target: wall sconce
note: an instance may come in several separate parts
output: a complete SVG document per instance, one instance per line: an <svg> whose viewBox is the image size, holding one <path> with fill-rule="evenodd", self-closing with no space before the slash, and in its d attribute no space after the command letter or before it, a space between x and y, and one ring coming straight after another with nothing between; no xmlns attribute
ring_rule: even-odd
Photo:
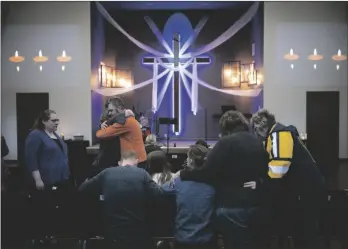
<svg viewBox="0 0 348 249"><path fill-rule="evenodd" d="M323 56L319 54L318 54L316 49L314 49L313 54L309 55L308 58L308 59L314 61L318 61L323 59ZM317 65L315 63L313 66L314 69L317 69Z"/></svg>
<svg viewBox="0 0 348 249"><path fill-rule="evenodd" d="M99 70L99 80L101 87L112 88L130 88L133 84L133 76L131 71L129 70L120 70L110 67L104 65L106 64L102 63L101 64Z"/></svg>
<svg viewBox="0 0 348 249"><path fill-rule="evenodd" d="M70 61L71 61L72 58L69 56L67 56L65 50L63 50L62 53L62 55L57 57L57 61L61 63L62 63L61 70L63 71L65 70L65 66L64 64Z"/></svg>
<svg viewBox="0 0 348 249"><path fill-rule="evenodd" d="M37 57L36 55L33 59L34 62L39 63L40 63L39 68L40 71L42 71L42 69L43 69L41 64L47 61L48 59L48 57L44 56L43 55L41 50L40 49Z"/></svg>
<svg viewBox="0 0 348 249"><path fill-rule="evenodd" d="M299 55L295 54L292 48L291 48L289 52L289 53L284 55L284 59L291 61L297 60L299 59ZM294 68L294 64L293 63L290 66L292 70Z"/></svg>
<svg viewBox="0 0 348 249"><path fill-rule="evenodd" d="M254 68L254 63L250 63L252 64L242 64L241 73L241 83L247 83L250 85L257 85L257 72Z"/></svg>
<svg viewBox="0 0 348 249"><path fill-rule="evenodd" d="M333 55L332 58L334 61L342 61L347 59L347 56L346 55L342 55L341 50L339 49L337 54Z"/></svg>
<svg viewBox="0 0 348 249"><path fill-rule="evenodd" d="M17 51L15 51L15 55L10 57L9 56L9 61L13 62L11 63L15 63L17 64L16 69L18 71L20 71L19 63L23 62L26 59L22 56L19 56L19 52Z"/></svg>
<svg viewBox="0 0 348 249"><path fill-rule="evenodd" d="M232 62L227 62L223 64L222 75L222 84L224 88L239 87L240 87L241 83L241 65L239 61L230 61Z"/></svg>
<svg viewBox="0 0 348 249"><path fill-rule="evenodd" d="M332 58L334 61L343 61L347 59L347 56L343 55L342 54L340 49L339 49L337 54L333 55ZM340 66L338 63L336 66L337 71L338 69L339 71Z"/></svg>

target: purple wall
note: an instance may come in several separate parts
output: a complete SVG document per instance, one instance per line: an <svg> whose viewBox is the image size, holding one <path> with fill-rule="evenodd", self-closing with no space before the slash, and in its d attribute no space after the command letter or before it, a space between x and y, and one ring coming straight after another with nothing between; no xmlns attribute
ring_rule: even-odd
<svg viewBox="0 0 348 249"><path fill-rule="evenodd" d="M96 8L95 4L91 2L91 56L91 72L92 70L91 78L91 84L97 84L99 66L103 58L105 48L104 19ZM92 91L91 93L92 103L92 144L94 144L96 140L95 137L95 133L100 120L101 115L103 110L103 106L104 100L103 96L96 93Z"/></svg>

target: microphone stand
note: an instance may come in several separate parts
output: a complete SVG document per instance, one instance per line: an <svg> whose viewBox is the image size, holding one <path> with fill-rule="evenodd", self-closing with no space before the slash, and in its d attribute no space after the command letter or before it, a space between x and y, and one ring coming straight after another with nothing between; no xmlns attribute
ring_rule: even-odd
<svg viewBox="0 0 348 249"><path fill-rule="evenodd" d="M168 122L167 127L167 136L166 141L167 139L166 143L167 141L167 156L169 153L169 148L170 134L170 125Z"/></svg>

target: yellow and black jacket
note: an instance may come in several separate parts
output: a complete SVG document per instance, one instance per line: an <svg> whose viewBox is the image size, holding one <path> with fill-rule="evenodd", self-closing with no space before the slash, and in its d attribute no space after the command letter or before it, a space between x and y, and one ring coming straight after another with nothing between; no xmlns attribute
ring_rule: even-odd
<svg viewBox="0 0 348 249"><path fill-rule="evenodd" d="M312 195L316 192L320 192L325 191L325 182L317 166L315 161L300 139L297 131L294 126L285 126L277 122L271 129L265 143L266 150L269 154L268 175L271 179L278 179L281 183L282 187L286 189L286 194L294 197L302 195Z"/></svg>

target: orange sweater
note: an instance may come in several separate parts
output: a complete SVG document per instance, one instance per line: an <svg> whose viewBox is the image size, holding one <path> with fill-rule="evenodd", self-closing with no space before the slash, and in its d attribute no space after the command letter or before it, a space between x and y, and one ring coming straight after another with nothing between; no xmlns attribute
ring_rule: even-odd
<svg viewBox="0 0 348 249"><path fill-rule="evenodd" d="M121 152L132 150L137 153L139 162L143 162L146 161L146 154L142 134L138 121L133 117L128 117L124 125L119 124L115 123L105 129L101 129L96 132L96 137L99 139L107 139L112 137L119 136L120 138Z"/></svg>

